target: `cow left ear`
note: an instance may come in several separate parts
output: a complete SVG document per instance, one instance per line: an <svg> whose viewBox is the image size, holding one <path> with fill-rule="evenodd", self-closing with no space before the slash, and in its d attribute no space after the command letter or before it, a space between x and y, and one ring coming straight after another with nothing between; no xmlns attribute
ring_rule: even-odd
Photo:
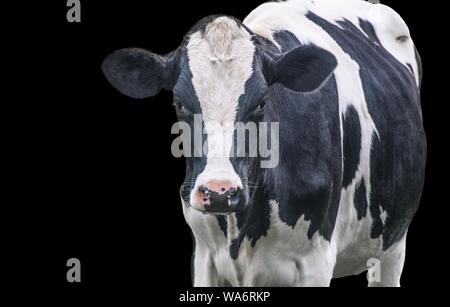
<svg viewBox="0 0 450 307"><path fill-rule="evenodd" d="M159 93L161 89L172 90L178 77L177 52L171 53L170 56L161 56L140 48L128 48L118 50L107 56L103 62L102 66L102 70L105 76L112 86L122 93L133 98L141 99L153 96Z"/></svg>
<svg viewBox="0 0 450 307"><path fill-rule="evenodd" d="M265 73L268 85L279 83L291 90L299 92L309 92L318 88L330 77L337 65L337 59L332 53L322 48L311 45L306 46L300 46L293 49L272 60L265 65Z"/></svg>

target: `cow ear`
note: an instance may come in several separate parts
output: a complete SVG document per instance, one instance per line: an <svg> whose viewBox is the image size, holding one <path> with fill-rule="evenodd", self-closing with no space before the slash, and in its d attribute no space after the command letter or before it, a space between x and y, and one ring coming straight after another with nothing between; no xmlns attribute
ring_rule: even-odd
<svg viewBox="0 0 450 307"><path fill-rule="evenodd" d="M337 61L335 56L327 50L311 45L295 48L270 61L266 68L268 77L266 77L269 85L276 83L280 83L287 88L299 92L309 92L318 88L330 77L337 65Z"/></svg>
<svg viewBox="0 0 450 307"><path fill-rule="evenodd" d="M175 58L175 53L167 57L154 54L146 50L137 48L119 49L106 57L103 62L102 66L102 70L107 79L111 84L115 88L120 92L130 97L140 99L150 97L159 93L162 88L172 90L177 77Z"/></svg>

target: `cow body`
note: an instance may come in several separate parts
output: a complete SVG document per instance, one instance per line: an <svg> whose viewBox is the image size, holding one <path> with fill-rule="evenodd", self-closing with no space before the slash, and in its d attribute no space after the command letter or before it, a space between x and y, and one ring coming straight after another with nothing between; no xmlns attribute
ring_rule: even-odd
<svg viewBox="0 0 450 307"><path fill-rule="evenodd" d="M257 8L243 22L256 34L266 39L269 47L284 52L301 44L314 44L333 52L339 63L333 77L317 91L305 94L292 92L279 85L271 88L270 94L277 103L267 111L266 120L280 121L280 166L270 170L262 188L255 192L253 207L249 210L219 218L202 214L183 204L184 215L194 234L196 244L193 265L194 286L327 286L332 278L361 273L366 270L368 260L374 258L381 259L382 281L373 285L398 285L404 261L406 232L419 202L423 182L425 159L425 141L418 90L419 68L408 29L398 15L387 7L358 1L331 3L339 1L316 1L316 6L306 1L294 1L285 3L266 3Z"/></svg>
<svg viewBox="0 0 450 307"><path fill-rule="evenodd" d="M193 126L193 114L202 114L207 148L206 156L187 157L186 178L180 190L184 216L193 233L195 246L192 265L194 286L328 286L333 278L361 273L367 269L368 261L374 257L381 262L381 282L370 282L369 286L399 286L404 261L406 233L419 204L424 178L426 154L426 141L422 121L419 93L421 66L408 29L401 17L388 7L359 0L293 0L286 2L266 2L249 14L242 23L232 17L220 16L207 17L194 26L177 50L163 57L137 48L119 50L106 58L102 67L107 78L120 92L135 98L146 98L157 94L161 88L173 90L177 116L188 126ZM233 123L238 122L279 123L279 164L271 168L260 168L260 158L237 158L233 155Z"/></svg>

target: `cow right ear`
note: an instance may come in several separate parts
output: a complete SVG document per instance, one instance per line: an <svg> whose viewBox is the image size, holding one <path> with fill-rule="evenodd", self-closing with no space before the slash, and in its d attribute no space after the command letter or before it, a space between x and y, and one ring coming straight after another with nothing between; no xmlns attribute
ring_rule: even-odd
<svg viewBox="0 0 450 307"><path fill-rule="evenodd" d="M170 56L162 56L154 54L146 50L137 48L127 48L118 50L107 56L104 60L102 66L102 70L105 76L112 86L122 93L133 98L141 99L153 96L159 93L162 88L172 90L178 77L176 68L175 53Z"/></svg>
<svg viewBox="0 0 450 307"><path fill-rule="evenodd" d="M337 66L337 59L333 54L326 50L313 45L306 45L297 47L279 56L269 60L264 60L264 74L269 85L279 83L291 90L299 92L308 92L313 91L320 87L331 75Z"/></svg>

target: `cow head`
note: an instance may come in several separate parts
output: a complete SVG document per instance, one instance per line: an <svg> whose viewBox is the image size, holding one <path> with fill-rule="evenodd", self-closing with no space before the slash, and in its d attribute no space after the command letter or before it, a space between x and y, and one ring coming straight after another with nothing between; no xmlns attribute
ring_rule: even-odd
<svg viewBox="0 0 450 307"><path fill-rule="evenodd" d="M235 138L234 127L236 122L244 123L265 121L270 104L277 103L267 95L272 84L279 83L291 90L304 92L316 89L330 76L336 66L336 59L331 53L320 48L312 46L301 46L282 54L270 52L259 42L259 38L234 18L212 16L201 21L190 31L179 48L166 56L157 55L143 49L133 48L119 50L106 57L101 67L106 77L113 86L122 93L134 98L145 98L157 95L162 88L173 92L174 105L179 120L189 124L194 129L194 114L202 114L205 141L207 145L207 155L200 157L187 157L186 178L181 190L184 201L195 209L205 212L224 214L239 210L246 206L251 188L255 189L260 183L257 177L259 164L254 162L259 158L242 157L236 158L232 153Z"/></svg>

